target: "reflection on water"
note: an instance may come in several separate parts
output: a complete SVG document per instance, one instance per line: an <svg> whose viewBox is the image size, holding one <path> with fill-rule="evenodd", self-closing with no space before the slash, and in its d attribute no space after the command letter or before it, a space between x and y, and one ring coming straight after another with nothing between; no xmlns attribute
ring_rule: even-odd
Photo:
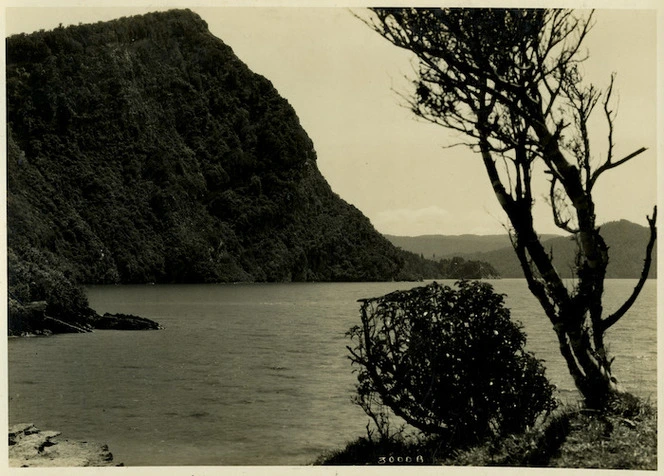
<svg viewBox="0 0 664 476"><path fill-rule="evenodd" d="M166 328L161 331L100 331L84 335L59 335L48 338L12 339L9 345L10 423L33 422L42 428L62 430L67 437L108 443L117 461L130 465L294 465L310 463L323 452L341 447L348 441L365 434L366 415L351 402L355 380L347 355L345 332L359 320L357 300L419 285L414 283L299 284L124 286L101 286L88 289L91 306L99 312L128 312L157 320ZM650 281L631 312L609 332L610 351L617 357L613 370L627 389L654 400L656 393L656 281ZM562 398L575 399L577 394L558 353L552 329L522 280L493 280L496 290L507 294L506 303L528 334L528 347L546 364L548 377L558 386ZM632 290L633 280L610 280L607 284L605 309L615 309Z"/></svg>

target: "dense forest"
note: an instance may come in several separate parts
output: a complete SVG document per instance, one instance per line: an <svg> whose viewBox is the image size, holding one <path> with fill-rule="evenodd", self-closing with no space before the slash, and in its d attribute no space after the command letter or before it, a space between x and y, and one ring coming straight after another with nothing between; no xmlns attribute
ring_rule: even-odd
<svg viewBox="0 0 664 476"><path fill-rule="evenodd" d="M317 168L315 147L301 126L294 110L267 79L250 71L221 40L213 36L202 19L188 10L178 10L14 36L7 39L7 90L8 252L10 307L15 318L24 303L47 300L49 314L64 319L86 321L89 311L79 283L182 283L260 281L365 281L460 277L466 272L496 274L487 263L433 262L397 248L375 230L366 216L334 194Z"/></svg>

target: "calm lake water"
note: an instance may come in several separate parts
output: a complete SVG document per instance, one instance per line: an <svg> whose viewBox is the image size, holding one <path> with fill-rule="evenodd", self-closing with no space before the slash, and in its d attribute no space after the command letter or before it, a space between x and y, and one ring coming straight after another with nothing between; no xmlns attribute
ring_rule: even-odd
<svg viewBox="0 0 664 476"><path fill-rule="evenodd" d="M343 447L346 442L366 434L367 416L351 402L355 381L347 356L345 331L360 320L357 299L413 287L419 283L310 283L298 284L102 286L88 288L89 303L98 312L124 312L152 318L166 327L160 331L99 331L95 333L9 340L9 423L32 422L42 429L57 429L69 438L108 443L116 461L129 465L298 465L311 463L321 453ZM609 333L607 341L615 358L614 372L626 389L655 401L656 395L656 281L649 281L632 310ZM506 303L528 333L528 348L545 361L548 376L558 387L562 399L573 400L578 397L558 353L552 328L522 280L492 280L495 290L507 294ZM631 293L635 280L610 280L607 284L605 309L614 309Z"/></svg>

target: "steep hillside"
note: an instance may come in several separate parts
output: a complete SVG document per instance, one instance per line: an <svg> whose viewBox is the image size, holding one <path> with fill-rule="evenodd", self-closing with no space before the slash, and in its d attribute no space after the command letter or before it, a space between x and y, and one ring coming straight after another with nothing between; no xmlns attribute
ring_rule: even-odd
<svg viewBox="0 0 664 476"><path fill-rule="evenodd" d="M138 283L264 281L369 281L443 277L438 265L397 249L375 230L361 212L335 195L317 169L315 149L290 105L265 78L250 71L221 40L211 35L204 20L186 9L13 36L7 39L7 133L9 281L11 318L21 315L21 304L46 300L48 315L84 324L91 316L79 283Z"/></svg>
<svg viewBox="0 0 664 476"><path fill-rule="evenodd" d="M268 80L249 71L227 46L208 32L205 22L189 11L173 11L8 38L7 80L9 139L9 238L12 249L24 255L27 247L54 254L68 263L72 279L81 283L323 280L373 280L398 278L405 257L373 230L368 220L355 208L338 199L317 170L314 147L287 101L281 98Z"/></svg>

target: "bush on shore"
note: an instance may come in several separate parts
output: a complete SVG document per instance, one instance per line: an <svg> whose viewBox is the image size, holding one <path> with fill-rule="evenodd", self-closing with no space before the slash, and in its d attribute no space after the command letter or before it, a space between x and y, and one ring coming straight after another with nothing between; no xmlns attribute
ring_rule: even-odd
<svg viewBox="0 0 664 476"><path fill-rule="evenodd" d="M410 426L427 435L437 435L463 443L472 443L491 435L502 435L520 431L534 424L537 419L555 409L554 388L545 377L543 363L524 350L526 335L511 319L509 310L503 306L503 296L494 292L491 284L475 281L458 281L455 289L435 283L405 291L399 291L377 298L362 300L361 313L362 324L348 331L355 347L349 347L352 362L359 367L356 401L373 420L381 437L386 437L390 417L382 410L387 407Z"/></svg>

